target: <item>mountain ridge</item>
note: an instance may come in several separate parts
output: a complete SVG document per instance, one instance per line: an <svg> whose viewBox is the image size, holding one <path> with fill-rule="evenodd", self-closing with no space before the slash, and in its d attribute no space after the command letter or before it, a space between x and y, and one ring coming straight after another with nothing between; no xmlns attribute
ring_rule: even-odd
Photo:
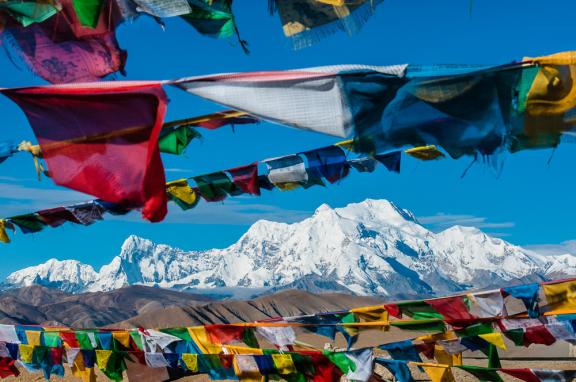
<svg viewBox="0 0 576 382"><path fill-rule="evenodd" d="M487 288L522 282L531 282L576 275L576 255L546 257L490 236L474 227L452 226L436 234L422 226L411 212L388 201L367 199L341 208L333 208L326 204L319 206L309 218L291 224L261 220L253 224L237 242L226 248L201 251L185 251L132 235L126 239L119 254L99 270L75 260L49 260L42 264L17 271L8 276L3 285L4 289L41 285L73 293L112 291L127 285L143 285L192 291L201 294L219 294L219 298L243 296L249 298L293 288L319 293L333 291L352 294L407 298L431 296L456 292L471 288Z"/></svg>

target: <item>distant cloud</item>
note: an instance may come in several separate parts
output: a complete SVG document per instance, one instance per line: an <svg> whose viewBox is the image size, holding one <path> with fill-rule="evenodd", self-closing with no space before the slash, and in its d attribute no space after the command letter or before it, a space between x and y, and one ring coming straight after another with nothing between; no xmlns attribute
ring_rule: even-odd
<svg viewBox="0 0 576 382"><path fill-rule="evenodd" d="M189 169L175 168L165 168L165 172L168 173L182 173L187 172L185 173L190 173L193 171Z"/></svg>
<svg viewBox="0 0 576 382"><path fill-rule="evenodd" d="M576 240L569 240L563 242L559 244L544 244L523 246L527 249L539 254L547 256L553 256L558 255L571 254L576 256Z"/></svg>
<svg viewBox="0 0 576 382"><path fill-rule="evenodd" d="M189 224L221 224L244 225L252 224L259 220L267 220L290 223L302 220L310 216L310 211L287 209L276 206L257 203L247 202L246 199L238 200L228 199L221 203L206 203L202 202L194 209L187 211L182 211L177 207L173 205L170 212L165 222L178 224L182 223Z"/></svg>
<svg viewBox="0 0 576 382"><path fill-rule="evenodd" d="M489 222L487 218L473 215L461 214L451 214L439 213L435 215L419 217L417 218L420 223L428 226L433 230L443 230L455 225L475 227L481 229L503 229L515 227L515 222ZM509 234L501 232L496 234L492 233L492 235L505 236Z"/></svg>
<svg viewBox="0 0 576 382"><path fill-rule="evenodd" d="M30 187L23 185L10 183L6 183L6 178L4 182L0 182L0 199L2 203L2 212L3 216L9 216L17 214L33 212L37 210L50 208L63 205L76 203L94 199L93 197L75 191L63 189L45 188L46 184L40 184L36 187Z"/></svg>

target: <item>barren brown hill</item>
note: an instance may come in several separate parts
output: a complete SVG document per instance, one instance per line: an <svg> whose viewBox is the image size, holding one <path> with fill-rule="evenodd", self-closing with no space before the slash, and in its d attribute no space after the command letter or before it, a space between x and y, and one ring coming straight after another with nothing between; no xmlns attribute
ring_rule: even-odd
<svg viewBox="0 0 576 382"><path fill-rule="evenodd" d="M9 324L42 324L46 325L59 324L80 328L105 326L153 310L170 306L193 306L206 303L211 300L204 296L151 287L133 286L123 288L108 292L99 292L74 295L57 290L38 286L32 286L23 288L8 290L0 294L0 323Z"/></svg>
<svg viewBox="0 0 576 382"><path fill-rule="evenodd" d="M272 317L298 315L341 310L354 307L376 304L383 301L377 298L354 296L343 294L314 294L298 290L289 290L261 297L248 301L232 301L213 302L200 306L175 306L153 310L141 314L119 323L114 326L127 327L141 326L153 327L185 326L212 323L225 323L260 320Z"/></svg>

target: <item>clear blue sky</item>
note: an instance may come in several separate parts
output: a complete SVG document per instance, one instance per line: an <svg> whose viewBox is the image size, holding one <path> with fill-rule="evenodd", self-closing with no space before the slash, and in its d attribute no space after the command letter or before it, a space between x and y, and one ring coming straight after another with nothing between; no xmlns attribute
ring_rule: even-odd
<svg viewBox="0 0 576 382"><path fill-rule="evenodd" d="M159 225L141 221L138 214L107 220L89 227L67 226L31 235L16 234L12 244L0 246L3 264L0 277L14 270L55 257L61 259L75 258L98 267L116 255L124 239L131 233L188 250L227 246L236 240L258 218L293 221L307 215L323 202L335 207L369 198L386 198L411 211L436 230L453 223L474 225L517 244L555 244L576 238L573 219L576 212L574 201L576 150L575 144L565 144L553 153L549 149L504 156L504 169L499 177L486 165L476 164L464 179L461 175L471 159L440 161L428 164L406 159L401 175L393 175L381 169L372 174L353 174L339 185L291 192L267 192L260 198L231 198L223 203L201 204L197 209L182 213L172 207L170 217ZM200 74L268 69L288 69L331 64L471 63L498 64L520 58L576 49L573 26L576 3L563 0L527 0L523 1L473 0L472 16L469 12L470 0L386 0L359 33L353 36L337 34L306 50L293 51L282 33L279 19L268 15L266 0L237 0L234 9L242 37L249 41L251 53L247 55L234 43L203 37L179 19L167 19L165 32L150 19L145 17L119 28L118 34L121 45L128 50L128 79L169 79ZM184 157L163 156L169 180L245 164L252 161L322 146L337 141L332 138L264 123L205 133L203 142L193 143ZM0 215L7 216L59 205L63 202L85 199L75 193L55 186L47 179L36 181L32 160L26 155L20 155L0 165ZM31 130L19 109L7 99L1 98L2 122L0 140L33 140ZM176 89L167 89L171 99L167 120L189 117L221 109ZM27 69L15 67L2 53L0 57L1 86L8 87L41 84L42 80L31 75Z"/></svg>

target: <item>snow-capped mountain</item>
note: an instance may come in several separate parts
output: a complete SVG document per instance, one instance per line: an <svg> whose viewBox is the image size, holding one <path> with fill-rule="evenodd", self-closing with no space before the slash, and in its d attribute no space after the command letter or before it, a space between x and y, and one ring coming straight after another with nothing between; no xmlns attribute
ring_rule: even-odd
<svg viewBox="0 0 576 382"><path fill-rule="evenodd" d="M227 248L187 252L131 235L122 246L120 254L97 272L92 267L73 260L58 261L53 259L43 264L15 272L7 277L3 287L11 288L37 284L59 288L70 292L107 291L134 284L226 294L230 291L251 290L256 294L288 288L300 288L312 291L344 291L356 294L402 297L444 294L468 288L481 288L576 275L576 256L542 256L486 234L475 228L455 226L436 234L420 225L413 214L385 200L368 200L341 208L332 208L325 204L319 207L311 217L293 224L259 220L234 244Z"/></svg>

